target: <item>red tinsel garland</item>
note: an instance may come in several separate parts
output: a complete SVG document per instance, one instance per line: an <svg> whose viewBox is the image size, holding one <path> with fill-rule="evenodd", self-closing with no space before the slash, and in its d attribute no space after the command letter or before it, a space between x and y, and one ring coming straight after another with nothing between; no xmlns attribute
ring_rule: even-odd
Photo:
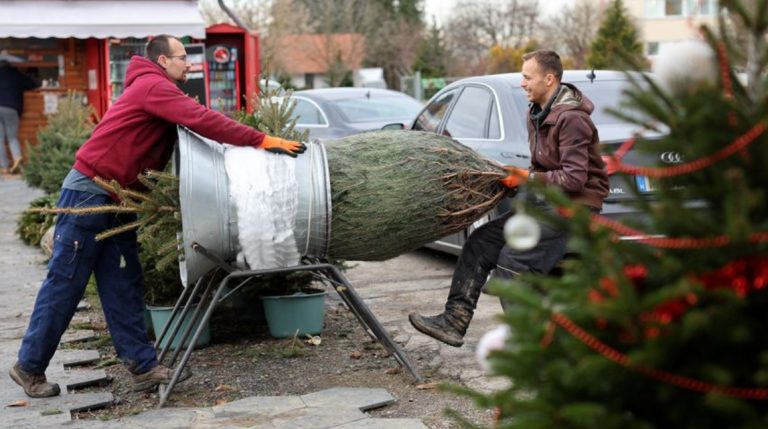
<svg viewBox="0 0 768 429"><path fill-rule="evenodd" d="M643 374L651 378L679 387L703 393L717 393L729 396L755 400L768 400L768 389L750 388L740 388L717 385L667 372L634 364L629 357L607 345L577 325L564 315L556 312L551 319L552 326L558 325L590 348L607 358L625 367ZM546 347L547 343L541 342Z"/></svg>

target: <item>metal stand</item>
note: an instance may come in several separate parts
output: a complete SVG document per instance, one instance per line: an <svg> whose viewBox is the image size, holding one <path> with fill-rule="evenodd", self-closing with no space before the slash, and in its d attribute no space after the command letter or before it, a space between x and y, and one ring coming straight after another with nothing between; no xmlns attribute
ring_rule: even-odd
<svg viewBox="0 0 768 429"><path fill-rule="evenodd" d="M160 388L160 400L157 408L162 408L182 374L191 355L194 346L210 318L215 306L248 282L253 277L272 274L305 271L312 272L322 280L330 283L370 336L384 346L411 375L418 383L423 380L400 347L393 340L337 267L331 264L319 262L291 267L248 271L240 270L230 265L195 242L193 249L213 261L229 274L216 287L210 280L204 288L202 278L192 287L185 288L176 303L169 318L154 343L156 348L163 344L163 340L168 337L158 354L158 361L163 363L172 343L171 338L175 337L191 308L195 307L189 323L178 341L178 345L166 366L173 368L173 375L169 385ZM178 365L173 366L191 334L191 338ZM236 280L240 280L239 284L222 297L223 291ZM197 326L196 331L192 332L193 326Z"/></svg>

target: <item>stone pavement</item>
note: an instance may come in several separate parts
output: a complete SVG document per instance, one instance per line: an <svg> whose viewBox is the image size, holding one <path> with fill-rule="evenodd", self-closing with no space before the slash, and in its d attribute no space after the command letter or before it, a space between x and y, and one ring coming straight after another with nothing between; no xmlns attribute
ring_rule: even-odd
<svg viewBox="0 0 768 429"><path fill-rule="evenodd" d="M72 350L58 350L47 373L50 379L62 384L62 395L54 398L30 399L6 374L13 363L33 305L37 290L46 273L42 251L25 245L15 235L16 221L20 212L25 209L30 201L41 194L37 191L29 188L18 177L0 176L0 292L0 425L11 428L34 428L63 425L80 428L214 428L235 427L300 429L305 428L376 429L427 429L418 419L389 419L371 418L365 411L392 403L396 399L383 389L370 388L335 388L299 396L269 397L252 397L210 408L165 408L114 421L71 421L70 411L101 406L113 401L110 393L78 393L69 389L103 381L105 377L102 370L81 369L77 367L98 360L98 354L92 351ZM89 333L75 333L69 334L76 339Z"/></svg>

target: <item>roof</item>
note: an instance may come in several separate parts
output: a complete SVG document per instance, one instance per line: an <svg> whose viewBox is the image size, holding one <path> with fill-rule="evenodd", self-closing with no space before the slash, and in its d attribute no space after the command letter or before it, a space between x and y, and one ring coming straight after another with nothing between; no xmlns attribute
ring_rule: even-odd
<svg viewBox="0 0 768 429"><path fill-rule="evenodd" d="M602 81L609 80L627 81L627 76L625 72L609 70L564 70L563 75L562 82L572 83L589 82L591 73L594 73L594 80L598 80ZM491 85L498 82L509 84L513 86L520 86L522 79L522 74L518 72L516 73L508 73L478 76L463 78L452 83L452 84L464 84L470 82L486 83Z"/></svg>
<svg viewBox="0 0 768 429"><path fill-rule="evenodd" d="M38 1L11 0L0 2L0 37L32 38L53 38L122 38L135 37L140 38L165 33L180 37L187 36L200 39L205 39L205 25L196 0L129 0L123 1L101 0L42 0Z"/></svg>
<svg viewBox="0 0 768 429"><path fill-rule="evenodd" d="M361 67L365 56L365 38L362 34L350 33L342 34L302 34L283 36L276 43L277 48L275 61L284 72L291 75L300 74L325 74L337 58L341 59L347 70L356 70Z"/></svg>
<svg viewBox="0 0 768 429"><path fill-rule="evenodd" d="M304 96L309 98L325 100L342 100L350 98L363 97L367 95L373 97L411 97L404 93L387 89L352 87L336 87L334 88L327 88L300 90L292 93L296 96Z"/></svg>

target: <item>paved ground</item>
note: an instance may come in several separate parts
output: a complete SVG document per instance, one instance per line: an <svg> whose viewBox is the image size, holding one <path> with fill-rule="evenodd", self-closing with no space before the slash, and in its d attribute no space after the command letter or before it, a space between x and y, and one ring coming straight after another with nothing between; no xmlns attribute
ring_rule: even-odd
<svg viewBox="0 0 768 429"><path fill-rule="evenodd" d="M74 427L130 427L163 428L186 427L210 428L214 427L388 429L425 429L424 423L413 419L385 419L371 418L364 411L391 403L397 399L381 388L359 389L341 388L286 397L250 397L218 407L193 409L167 408L112 422L70 422L70 411L111 401L110 394L85 394L65 392L59 397L51 399L29 399L5 374L12 364L32 308L37 289L46 274L42 253L37 249L25 245L17 239L14 232L18 215L40 193L29 188L18 178L2 176L0 182L0 297L0 424L7 427L34 428L65 423ZM361 262L347 272L348 279L395 340L402 345L406 353L430 357L427 365L439 372L459 379L468 385L482 390L498 388L501 382L483 376L474 360L474 349L480 336L496 324L492 317L500 311L499 303L490 296L483 296L462 349L445 346L416 332L407 322L407 314L412 311L434 314L440 311L447 295L447 288L455 259L428 252L415 252L384 262ZM71 388L103 381L103 372L77 367L99 358L89 351L59 350L48 372L49 378ZM88 336L87 332L74 332L67 335L75 337Z"/></svg>

